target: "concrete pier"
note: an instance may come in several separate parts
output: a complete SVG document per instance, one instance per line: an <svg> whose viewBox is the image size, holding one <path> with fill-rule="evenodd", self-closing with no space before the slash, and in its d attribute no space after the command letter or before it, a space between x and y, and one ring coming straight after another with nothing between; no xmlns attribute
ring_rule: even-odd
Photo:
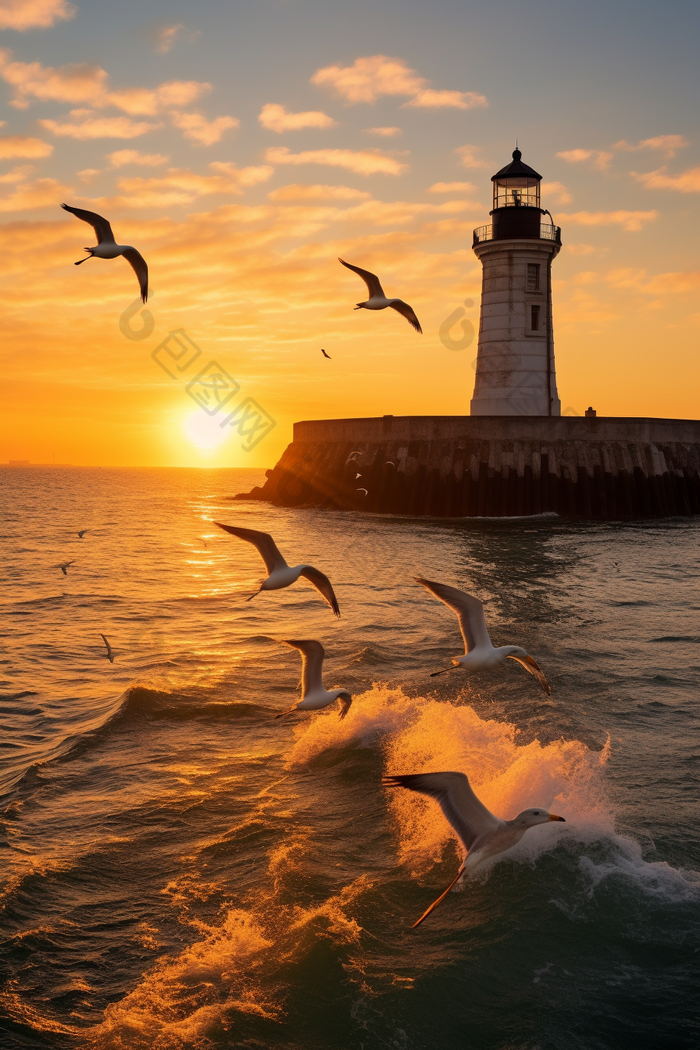
<svg viewBox="0 0 700 1050"><path fill-rule="evenodd" d="M235 498L264 500L279 506L318 506L383 513L443 517L518 516L553 512L566 517L597 520L623 520L700 514L700 421L626 417L386 416L373 418L304 421L294 424L294 438L263 485Z"/></svg>

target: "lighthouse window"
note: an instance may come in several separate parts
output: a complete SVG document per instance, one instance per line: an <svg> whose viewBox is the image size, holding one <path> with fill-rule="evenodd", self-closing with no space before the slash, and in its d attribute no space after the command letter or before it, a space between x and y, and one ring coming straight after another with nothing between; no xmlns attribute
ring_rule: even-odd
<svg viewBox="0 0 700 1050"><path fill-rule="evenodd" d="M540 287L540 264L527 264L527 291L539 291Z"/></svg>
<svg viewBox="0 0 700 1050"><path fill-rule="evenodd" d="M531 331L536 332L540 330L540 305L531 305L530 310L530 325Z"/></svg>

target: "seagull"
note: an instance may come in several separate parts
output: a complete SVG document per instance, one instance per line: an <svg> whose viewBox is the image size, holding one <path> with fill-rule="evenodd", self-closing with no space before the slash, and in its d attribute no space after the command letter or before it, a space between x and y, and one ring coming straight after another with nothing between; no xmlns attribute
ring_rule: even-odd
<svg viewBox="0 0 700 1050"><path fill-rule="evenodd" d="M503 663L506 658L514 659L536 678L545 694L551 695L551 688L536 661L523 648L516 646L506 646L494 647L491 642L485 620L482 603L471 595L452 587L420 578L414 578L456 613L465 645L465 655L452 660L453 667L462 667L469 671L489 669ZM431 677L444 673L454 668L446 668L440 671L432 672Z"/></svg>
<svg viewBox="0 0 700 1050"><path fill-rule="evenodd" d="M322 347L321 352L327 359L331 359L330 355L328 355L326 351Z"/></svg>
<svg viewBox="0 0 700 1050"><path fill-rule="evenodd" d="M61 570L64 576L67 576L67 568L72 565L75 561L68 561L70 562L63 563L58 566Z"/></svg>
<svg viewBox="0 0 700 1050"><path fill-rule="evenodd" d="M263 559L269 574L257 591L245 600L249 601L262 591L280 589L291 585L302 575L318 589L333 611L336 616L340 616L339 606L329 579L321 572L312 566L304 563L290 568L279 551L271 535L260 531L226 525L216 522L217 526L229 533L254 545Z"/></svg>
<svg viewBox="0 0 700 1050"><path fill-rule="evenodd" d="M297 711L306 710L318 710L328 706L338 699L342 705L339 714L340 720L344 719L350 708L352 701L351 695L347 690L341 689L326 690L323 685L322 670L325 652L321 643L313 640L304 640L300 641L288 640L286 644L299 650L302 655L302 698L288 710L276 715L275 718L282 718Z"/></svg>
<svg viewBox="0 0 700 1050"><path fill-rule="evenodd" d="M148 267L140 253L133 246L116 244L110 222L96 213L72 207L64 203L60 206L94 228L98 243L95 247L83 249L90 254L74 264L79 265L88 259L94 257L105 259L112 259L122 255L130 264L134 270L139 281L142 302L146 303L148 296Z"/></svg>
<svg viewBox="0 0 700 1050"><path fill-rule="evenodd" d="M355 478L355 480L359 479L362 477L361 473L356 473Z"/></svg>
<svg viewBox="0 0 700 1050"><path fill-rule="evenodd" d="M394 467L396 466L394 462L392 461L386 461L385 465L388 466Z"/></svg>
<svg viewBox="0 0 700 1050"><path fill-rule="evenodd" d="M490 812L477 797L471 787L467 776L459 772L450 771L432 773L389 776L381 778L386 787L402 787L431 796L437 800L446 818L459 837L467 852L457 875L444 892L437 898L414 924L412 928L419 926L437 906L462 876L469 874L488 858L505 851L517 844L529 828L552 821L566 821L563 817L548 812L543 808L526 809L511 820L502 820Z"/></svg>
<svg viewBox="0 0 700 1050"><path fill-rule="evenodd" d="M107 657L110 663L114 663L114 653L112 649L108 640L104 634L100 634L105 644L107 651Z"/></svg>
<svg viewBox="0 0 700 1050"><path fill-rule="evenodd" d="M83 529L83 530L77 532L78 537L82 539L87 532L91 530L87 529Z"/></svg>
<svg viewBox="0 0 700 1050"><path fill-rule="evenodd" d="M411 306L400 299L391 299L387 298L376 275L368 271L350 264L339 258L341 264L358 274L366 283L370 297L367 301L356 304L355 309L365 308L371 310L381 310L391 306L404 317L420 335L423 330Z"/></svg>
<svg viewBox="0 0 700 1050"><path fill-rule="evenodd" d="M366 496L368 495L368 490L365 488L357 488L356 491L363 493L365 497Z"/></svg>

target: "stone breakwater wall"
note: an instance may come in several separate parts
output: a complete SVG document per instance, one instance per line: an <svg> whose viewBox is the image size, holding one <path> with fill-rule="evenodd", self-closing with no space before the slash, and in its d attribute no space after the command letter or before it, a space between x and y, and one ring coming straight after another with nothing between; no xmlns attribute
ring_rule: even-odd
<svg viewBox="0 0 700 1050"><path fill-rule="evenodd" d="M279 506L317 506L383 513L440 517L515 516L553 512L567 517L597 520L635 519L700 514L700 421L618 417L385 417L308 421L294 424L294 438L262 486L235 498L264 500Z"/></svg>

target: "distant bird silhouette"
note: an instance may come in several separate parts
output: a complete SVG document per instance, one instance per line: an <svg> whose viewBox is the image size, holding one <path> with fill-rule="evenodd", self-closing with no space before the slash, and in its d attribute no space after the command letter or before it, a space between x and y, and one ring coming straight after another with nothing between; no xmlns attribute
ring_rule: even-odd
<svg viewBox="0 0 700 1050"><path fill-rule="evenodd" d="M401 299L393 298L387 298L377 277L372 273L346 262L339 258L341 264L356 273L363 279L367 286L369 294L369 299L356 305L355 309L381 310L389 307L393 308L405 318L419 334L422 334L422 328L415 313L411 307Z"/></svg>
<svg viewBox="0 0 700 1050"><path fill-rule="evenodd" d="M74 564L74 561L68 561L70 562L63 563L58 566L61 570L64 576L67 576L67 568L73 564Z"/></svg>
<svg viewBox="0 0 700 1050"><path fill-rule="evenodd" d="M392 461L386 461L385 465L395 467L395 463Z"/></svg>
<svg viewBox="0 0 700 1050"><path fill-rule="evenodd" d="M110 663L114 663L115 656L110 644L108 640L104 634L100 633L100 637L101 636L105 644L107 651L106 655Z"/></svg>
<svg viewBox="0 0 700 1050"><path fill-rule="evenodd" d="M279 551L271 535L258 531L239 527L235 527L216 522L217 526L236 537L253 544L263 559L269 574L258 590L246 600L249 601L262 591L281 589L290 586L301 576L309 580L317 589L327 602L336 616L340 616L339 606L330 581L324 574L312 566L304 563L290 568Z"/></svg>
<svg viewBox="0 0 700 1050"><path fill-rule="evenodd" d="M298 711L309 710L318 710L328 706L338 699L341 705L339 716L341 720L348 714L352 701L351 694L346 690L339 688L328 691L323 687L322 671L325 652L320 642L313 640L294 641L289 639L286 644L299 650L302 655L302 698L289 709L275 716L275 718L281 718Z"/></svg>
<svg viewBox="0 0 700 1050"><path fill-rule="evenodd" d="M88 529L84 529L78 532L78 537L82 539L87 532L91 530Z"/></svg>
<svg viewBox="0 0 700 1050"><path fill-rule="evenodd" d="M83 249L90 254L74 264L79 265L93 257L105 259L112 259L122 255L130 264L134 270L139 281L141 297L143 302L147 302L148 294L148 268L146 262L138 251L131 246L117 244L114 237L109 221L96 213L72 207L64 203L61 207L92 226L97 237L98 243L94 248L87 247Z"/></svg>
<svg viewBox="0 0 700 1050"><path fill-rule="evenodd" d="M327 359L331 359L330 355L328 355L326 351L322 347L321 352Z"/></svg>
<svg viewBox="0 0 700 1050"><path fill-rule="evenodd" d="M356 492L357 491L363 493L365 497L366 496L368 495L368 490L365 488L357 488Z"/></svg>

